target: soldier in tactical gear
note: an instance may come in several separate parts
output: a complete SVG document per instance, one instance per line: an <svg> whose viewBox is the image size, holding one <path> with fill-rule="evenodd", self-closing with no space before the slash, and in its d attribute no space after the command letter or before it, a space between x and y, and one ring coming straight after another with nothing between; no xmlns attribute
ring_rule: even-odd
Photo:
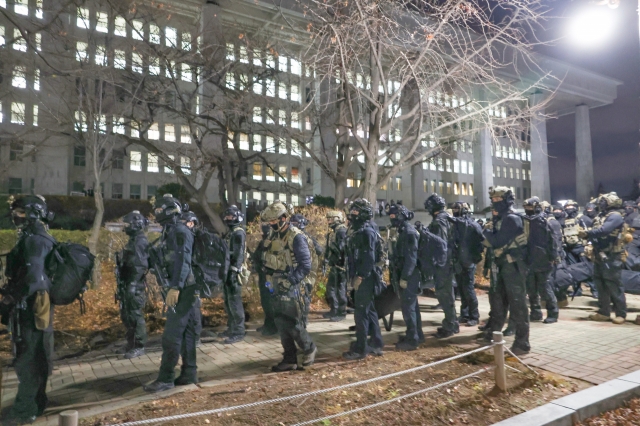
<svg viewBox="0 0 640 426"><path fill-rule="evenodd" d="M420 285L421 273L417 266L419 233L409 221L415 215L403 205L391 205L389 210L390 224L397 229L398 234L393 253L393 257L390 261L392 282L399 286L401 294L401 304L403 316L407 328L406 335L396 345L396 349L403 351L409 351L416 350L419 344L425 341L422 329L421 315L417 297L420 293Z"/></svg>
<svg viewBox="0 0 640 426"><path fill-rule="evenodd" d="M540 303L540 299L545 301L547 313L544 323L555 323L558 319L558 310L557 301L549 279L554 264L560 261L559 252L560 248L557 243L551 230L552 226L556 225L556 234L560 229L560 225L555 219L549 222L544 213L538 197L534 196L524 201L524 210L529 222L529 236L527 244L528 250L527 260L528 270L526 281L527 291L531 308L530 321L539 321L543 319Z"/></svg>
<svg viewBox="0 0 640 426"><path fill-rule="evenodd" d="M226 236L230 254L230 266L228 276L223 291L225 309L227 316L227 329L218 335L219 337L224 338L223 343L228 344L236 343L243 340L246 334L245 327L245 315L242 300L242 286L239 280L239 275L242 271L245 253L246 233L242 225L244 219L244 215L235 205L231 205L226 210L223 217L225 224L231 229Z"/></svg>
<svg viewBox="0 0 640 426"><path fill-rule="evenodd" d="M507 306L510 311L510 320L514 322L515 330L515 340L511 349L517 355L530 352L529 335L529 319L526 298L526 278L527 270L524 259L527 242L522 218L511 210L515 200L512 191L507 187L489 188L489 193L492 203L492 220L484 229L485 245L491 248L491 288L490 292L491 316L490 323L491 329L485 331L485 338L491 340L493 331L500 331L505 321Z"/></svg>
<svg viewBox="0 0 640 426"><path fill-rule="evenodd" d="M624 201L623 205L624 213L624 219L626 224L630 226L635 218L638 217L638 213L636 203L633 201Z"/></svg>
<svg viewBox="0 0 640 426"><path fill-rule="evenodd" d="M266 286L267 279L264 267L264 254L267 250L268 246L270 242L269 238L271 231L270 223L264 222L261 225L262 239L259 243L251 258L253 266L258 274L261 305L265 316L264 322L262 326L258 327L256 331L261 333L264 336L272 336L278 334L278 332L275 321L275 316L272 298L272 294Z"/></svg>
<svg viewBox="0 0 640 426"><path fill-rule="evenodd" d="M327 303L331 310L323 315L324 318L328 318L333 322L343 321L346 317L347 311L347 289L345 263L345 249L347 229L345 223L343 212L335 210L327 212L326 217L330 230L326 237L326 248L324 252L324 257L323 268L329 267L325 296Z"/></svg>
<svg viewBox="0 0 640 426"><path fill-rule="evenodd" d="M599 214L595 219L591 230L580 230L580 237L592 241L594 253L594 279L599 295L598 300L599 308L598 312L590 315L590 319L596 321L610 321L611 308L612 304L615 313L614 324L621 324L625 322L627 307L621 275L621 270L624 263L624 247L627 242L622 234L624 223L624 218L618 210L622 205L622 201L614 191L600 196L598 200Z"/></svg>
<svg viewBox="0 0 640 426"><path fill-rule="evenodd" d="M570 265L586 261L584 253L584 244L582 239L578 235L580 230L584 228L584 223L578 220L578 203L572 200L568 200L564 207L564 211L567 216L561 222L563 233L563 241L567 264ZM593 282L589 281L585 283L590 287L593 297L597 298L597 290ZM579 286L574 296L582 296L582 291Z"/></svg>
<svg viewBox="0 0 640 426"><path fill-rule="evenodd" d="M181 216L180 219L191 231L194 235L194 239L196 234L199 221L197 217L194 212L190 211L184 211ZM203 328L201 311L199 311L200 315L200 319L196 327L196 347L200 347L201 343L201 335ZM183 207L185 210L189 207L186 203Z"/></svg>
<svg viewBox="0 0 640 426"><path fill-rule="evenodd" d="M46 272L45 261L57 242L48 232L48 222L53 219L53 213L49 212L44 198L39 195L27 195L11 203L12 218L20 231L18 241L7 257L6 276L10 282L2 290L3 297L1 303L2 322L6 325L11 322L12 336L16 354L15 369L19 382L16 398L7 418L3 419L3 424L18 424L31 423L44 412L48 401L46 393L47 380L52 371L53 341L53 310L49 298L51 282Z"/></svg>
<svg viewBox="0 0 640 426"><path fill-rule="evenodd" d="M319 257L323 255L324 249L314 237L305 230L305 229L309 222L302 214L293 214L290 221L291 225L296 227L302 231L313 243L315 250L317 256Z"/></svg>
<svg viewBox="0 0 640 426"><path fill-rule="evenodd" d="M376 260L377 237L376 232L370 221L373 217L373 207L367 199L357 199L351 203L349 217L352 233L349 238L346 249L348 274L347 278L351 280L354 291L356 334L356 341L349 350L343 354L343 358L350 360L364 359L370 352L377 356L382 355L383 342L379 326L378 316L374 306L374 297L381 284L381 279L376 266ZM367 334L370 334L370 344L367 340Z"/></svg>
<svg viewBox="0 0 640 426"><path fill-rule="evenodd" d="M557 250L558 261L554 262L553 269L554 271L566 256L562 247L563 241L562 227L560 223L556 218L553 213L551 205L548 201L541 201L540 206L542 213L546 219L552 232L552 236L554 244ZM566 291L560 291L556 288L551 287L556 298L558 308L563 308L568 306L569 304Z"/></svg>
<svg viewBox="0 0 640 426"><path fill-rule="evenodd" d="M586 203L584 210L582 214L577 217L583 226L583 228L588 229L592 227L593 220L597 215L597 206L592 202L588 202L590 203Z"/></svg>
<svg viewBox="0 0 640 426"><path fill-rule="evenodd" d="M449 216L445 209L445 199L434 192L425 202L425 208L433 218L428 227L429 232L433 233L447 242L447 261L443 267L435 266L434 269L435 291L437 299L444 312L445 316L442 322L442 327L437 328L436 338L443 338L449 337L456 333L459 333L459 324L457 318L455 306L455 299L453 287L453 274L452 255L454 243Z"/></svg>
<svg viewBox="0 0 640 426"><path fill-rule="evenodd" d="M266 208L261 214L262 222L268 222L272 228L270 236L265 244L266 248L264 255L264 268L266 275L266 284L272 293L272 300L274 305L275 321L284 351L282 361L271 369L275 372L283 372L297 369L298 365L303 366L309 366L314 364L317 348L306 329L306 318L309 309L310 295L306 294L308 287L308 280L312 270L312 260L309 240L299 229L290 225L291 214L285 205L278 201ZM298 361L296 344L300 351L302 360Z"/></svg>
<svg viewBox="0 0 640 426"><path fill-rule="evenodd" d="M475 275L476 265L471 259L465 239L469 236L461 235L461 232L455 232L454 240L453 265L456 281L460 294L461 304L459 322L465 324L470 327L478 324L479 318L478 303L477 296L475 292ZM479 225L469 216L470 211L469 204L459 201L452 206L453 215L456 220L454 226L456 230L462 229L463 230L471 229Z"/></svg>
<svg viewBox="0 0 640 426"><path fill-rule="evenodd" d="M149 267L148 260L148 249L149 243L145 234L148 221L139 211L133 211L122 218L125 225L124 231L130 237L121 254L116 258L121 260L118 265L117 296L120 306L120 313L122 321L126 329L127 344L123 350L125 359L137 358L145 353L144 347L147 339L146 325L143 310L146 303L146 284L145 277Z"/></svg>
<svg viewBox="0 0 640 426"><path fill-rule="evenodd" d="M201 319L199 291L192 273L191 261L194 242L193 232L181 221L182 207L179 201L170 194L166 194L154 202L154 217L163 228L159 249L162 253L163 265L150 265L161 270L155 272L166 277L167 288L162 289L166 292L165 303L168 308L166 321L162 339L162 347L163 351L159 373L155 381L144 387L145 391L154 393L170 389L177 385L197 384L196 346L197 332ZM182 363L180 376L174 380L176 364L181 356Z"/></svg>

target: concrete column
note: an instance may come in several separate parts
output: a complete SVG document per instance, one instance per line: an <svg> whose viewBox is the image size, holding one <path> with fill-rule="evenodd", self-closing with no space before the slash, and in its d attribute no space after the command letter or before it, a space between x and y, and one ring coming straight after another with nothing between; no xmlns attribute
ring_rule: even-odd
<svg viewBox="0 0 640 426"><path fill-rule="evenodd" d="M474 156L474 197L475 211L479 212L491 206L491 202L488 193L488 188L493 185L493 165L491 153L491 144L493 143L489 129L484 128L479 130L473 150Z"/></svg>
<svg viewBox="0 0 640 426"><path fill-rule="evenodd" d="M424 202L429 195L424 191L424 180L426 177L423 169L422 168L422 162L410 167L409 177L411 185L411 197L405 201L405 205L409 208L414 209L424 209Z"/></svg>
<svg viewBox="0 0 640 426"><path fill-rule="evenodd" d="M551 202L548 153L547 140L546 118L544 116L545 110L539 107L530 119L530 136L531 158L531 171L532 175L531 184L531 196L538 196L541 200L545 200ZM533 93L530 98L530 106L534 107L543 100L544 94L540 93Z"/></svg>
<svg viewBox="0 0 640 426"><path fill-rule="evenodd" d="M575 118L576 160L576 200L581 206L588 202L593 194L594 186L594 178L592 154L592 148L590 128L589 107L585 104L576 106Z"/></svg>

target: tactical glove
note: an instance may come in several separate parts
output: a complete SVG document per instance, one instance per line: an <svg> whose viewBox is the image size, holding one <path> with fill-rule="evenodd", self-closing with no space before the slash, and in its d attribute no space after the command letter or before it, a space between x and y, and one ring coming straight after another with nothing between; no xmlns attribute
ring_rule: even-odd
<svg viewBox="0 0 640 426"><path fill-rule="evenodd" d="M40 330L44 330L48 328L50 323L50 304L49 293L45 291L38 291L33 306L36 329Z"/></svg>
<svg viewBox="0 0 640 426"><path fill-rule="evenodd" d="M400 288L405 289L407 288L408 284L407 280L400 279L399 284Z"/></svg>
<svg viewBox="0 0 640 426"><path fill-rule="evenodd" d="M582 239L586 239L588 235L587 231L582 229L578 231L578 237Z"/></svg>
<svg viewBox="0 0 640 426"><path fill-rule="evenodd" d="M357 291L362 282L362 277L356 276L353 280L353 287L355 291Z"/></svg>
<svg viewBox="0 0 640 426"><path fill-rule="evenodd" d="M165 300L166 305L170 307L174 307L177 305L180 293L179 289L171 288L168 292L166 298L166 302Z"/></svg>

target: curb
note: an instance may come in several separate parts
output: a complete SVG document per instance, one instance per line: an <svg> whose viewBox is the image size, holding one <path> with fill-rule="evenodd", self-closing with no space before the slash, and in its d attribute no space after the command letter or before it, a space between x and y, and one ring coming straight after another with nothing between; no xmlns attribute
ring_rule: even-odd
<svg viewBox="0 0 640 426"><path fill-rule="evenodd" d="M493 426L571 426L576 422L582 421L588 418L619 407L626 401L634 397L640 396L640 370L621 377L561 398L539 407L516 416L494 424Z"/></svg>

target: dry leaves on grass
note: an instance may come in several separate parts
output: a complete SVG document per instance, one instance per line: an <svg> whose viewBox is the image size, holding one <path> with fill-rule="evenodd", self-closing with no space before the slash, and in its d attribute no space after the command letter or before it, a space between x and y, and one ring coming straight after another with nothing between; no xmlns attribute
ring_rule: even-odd
<svg viewBox="0 0 640 426"><path fill-rule="evenodd" d="M577 424L577 426L635 426L640 425L640 399L636 398L626 402L624 406L611 411L606 412L598 416L592 417L584 421Z"/></svg>

